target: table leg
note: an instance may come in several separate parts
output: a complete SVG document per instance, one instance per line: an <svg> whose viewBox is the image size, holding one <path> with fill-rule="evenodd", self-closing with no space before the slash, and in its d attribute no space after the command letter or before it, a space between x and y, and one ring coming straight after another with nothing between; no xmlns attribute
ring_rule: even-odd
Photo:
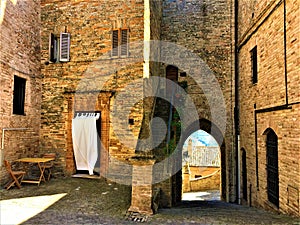
<svg viewBox="0 0 300 225"><path fill-rule="evenodd" d="M38 166L40 170L40 174L41 172L40 176L38 186L42 180L46 182L44 175L45 169L44 163L38 163Z"/></svg>

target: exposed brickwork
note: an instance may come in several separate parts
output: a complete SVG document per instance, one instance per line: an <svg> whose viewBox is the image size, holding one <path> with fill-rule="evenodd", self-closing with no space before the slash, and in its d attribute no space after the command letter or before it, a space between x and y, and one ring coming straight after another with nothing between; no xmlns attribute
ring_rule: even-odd
<svg viewBox="0 0 300 225"><path fill-rule="evenodd" d="M1 166L3 158L11 161L29 155L36 156L40 156L39 147L40 108L41 100L41 86L40 63L40 10L39 1L16 1L16 5L10 1L1 1L1 11L4 10L0 18L0 81L1 85L0 98L0 135L4 135L4 139L1 138L1 145L4 144L0 154ZM24 115L19 115L13 114L14 75L26 79L25 96ZM0 183L7 181L7 173L2 165L0 175ZM25 128L25 130L6 130L14 128Z"/></svg>
<svg viewBox="0 0 300 225"><path fill-rule="evenodd" d="M265 208L287 213L299 215L300 169L299 153L300 146L299 133L300 129L299 116L299 73L299 53L298 55L300 39L299 34L300 30L298 25L299 21L299 2L295 1L286 1L286 24L284 20L284 7L285 1L260 1L255 4L251 2L252 6L252 11L247 6L251 1L240 1L240 19L239 23L244 25L240 27L240 52L239 56L240 64L240 97L241 147L246 150L247 158L247 178L248 200L247 204L251 204ZM266 167L267 163L266 154L266 133L267 129L272 129L278 137L279 199L279 209L269 202L267 194L267 174ZM258 80L257 84L252 84L251 69L251 61L250 50L257 45L258 59ZM272 108L268 111L257 111L255 120L255 110L258 110L278 106L283 106L280 110ZM257 140L255 137L255 124L257 124ZM286 41L284 38L284 24L286 27ZM286 87L285 74L287 72L287 85ZM256 169L256 157L258 164L258 172ZM289 109L284 109L285 104ZM284 56L286 46L286 58Z"/></svg>
<svg viewBox="0 0 300 225"><path fill-rule="evenodd" d="M101 111L101 139L105 149L110 155L122 159L128 157L134 153L134 149L125 148L114 133L116 131L123 138L121 129L111 124L113 119L118 119L109 112L115 108L118 113L118 107L122 108L131 107L130 102L123 101L123 104L113 105L114 100L120 91L124 91L127 83L143 76L142 58L134 52L130 50L130 57L122 59L112 59L110 55L112 35L112 30L119 28L130 28L129 42L143 40L143 12L144 6L142 1L135 1L128 3L124 1L100 2L78 1L42 1L42 21L43 25L42 36L42 62L47 62L49 57L48 52L48 37L50 33L58 34L63 31L71 32L70 63L52 63L42 66L42 72L44 76L43 100L42 111L44 116L42 120L42 142L45 142L45 151L52 147L62 155L61 161L63 162L66 154L69 161L62 164L63 170L70 172L74 171L74 165L72 153L71 122L75 111ZM134 120L134 124L131 128L135 138L137 138L142 119L142 104L136 104L129 117ZM99 94L101 90L106 91L108 95ZM126 60L127 66L122 66ZM67 103L70 96L72 101ZM90 90L95 94L88 94ZM108 162L107 154L106 161L105 166ZM84 93L79 95L78 91Z"/></svg>
<svg viewBox="0 0 300 225"><path fill-rule="evenodd" d="M98 122L101 126L101 174L127 179L131 185L141 181L140 171L134 170L128 163L128 159L135 155L136 142L139 136L148 135L147 128L152 116L154 99L142 100L145 82L134 84L133 81L146 75L165 77L167 65L177 66L180 72L187 72L187 77L179 76L179 82L187 81L188 85L187 92L194 102L199 118L201 129L209 132L225 123L226 127L224 134L214 133L221 149L221 181L222 198L232 202L236 200L236 173L233 123L234 89L234 60L233 56L234 42L234 15L233 0L204 1L190 0L168 0L150 1L150 21L145 21L145 0L127 1L123 0L105 1L70 0L14 1L7 1L3 16L0 21L1 48L0 61L1 78L0 126L4 147L1 151L2 157L11 160L24 156L38 156L46 152L54 152L58 155L55 164L55 175L72 174L75 170L72 141L72 119L76 111L101 111L101 118ZM299 1L267 0L258 1L240 0L239 5L239 60L240 90L240 147L246 149L247 159L247 176L248 204L293 214L299 215L300 170L299 151L299 53ZM147 181L163 180L153 186L160 189L161 206L172 206L181 194L181 178L175 175L175 165L181 165L181 160L179 155L179 160L171 159L168 166L156 164L154 170L160 169L161 173L146 170L151 178ZM266 168L266 131L270 127L278 135L279 167L279 210L270 204L267 197ZM64 63L49 63L49 33L58 36L62 31L71 33L70 62ZM112 46L112 29L129 28L129 55L125 57L112 57L110 53ZM149 213L153 185L142 186L133 185L132 202L132 209ZM14 75L26 79L25 106L25 115L12 115ZM150 56L164 63L144 61L144 48L134 46L133 42L140 42L150 37L155 40L161 40L174 43L188 51L180 52L165 46L151 46ZM212 87L208 87L208 74L213 74L224 98L225 104L220 110L226 112L226 118L214 118L212 111L218 107L220 97ZM258 83L253 85L251 79L251 65L250 50L257 45L258 51ZM7 177L2 166L0 182L5 182ZM201 74L203 79L198 80L192 79L191 74ZM187 136L195 130L192 126L183 134ZM164 93L166 84L161 84L157 90ZM276 106L282 107L263 111L254 111ZM4 130L4 128L26 128L26 130ZM144 33L150 27L149 37ZM118 114L127 110L129 115ZM286 17L284 17L284 4L286 4ZM146 196L141 201L138 196ZM133 84L130 88L126 87L129 83ZM126 169L121 162L126 162ZM199 68L199 60L203 62ZM189 112L189 105L185 110Z"/></svg>
<svg viewBox="0 0 300 225"><path fill-rule="evenodd" d="M226 124L226 131L224 137L225 150L222 154L226 160L226 170L224 166L222 172L226 178L227 189L226 192L230 193L227 200L233 201L235 193L234 171L232 171L233 159L231 154L233 154L233 129L232 124L233 114L232 109L233 95L232 48L233 29L231 25L233 20L232 7L233 1L196 1L192 0L182 1L177 1L163 1L162 40L175 43L179 48L186 49L186 52L181 52L168 48L162 50L162 58L167 60L169 63L179 67L179 72L187 72L187 77L179 77L179 81L187 81L188 85L187 92L192 99L197 109L200 119L206 119L213 122L217 127L221 126L218 122ZM216 79L221 90L226 104L222 109L226 111L226 123L224 119L216 118L212 118L212 108L221 106L218 102L220 98L214 88L207 86L211 78L208 71L203 67L198 68L201 59ZM199 79L192 79L189 75L195 75L203 78ZM165 65L162 71L163 75L166 73L165 69L167 65ZM185 112L189 111L188 107ZM211 132L209 127L208 132Z"/></svg>
<svg viewBox="0 0 300 225"><path fill-rule="evenodd" d="M190 180L190 187L192 192L210 190L218 190L220 186L220 170L218 170L218 171L206 177Z"/></svg>
<svg viewBox="0 0 300 225"><path fill-rule="evenodd" d="M129 209L129 211L135 212L139 212L145 214L153 214L152 203L152 195L153 191L152 186L152 167L155 161L156 160L142 160L137 159L131 161L133 165L132 176L132 190L131 205Z"/></svg>

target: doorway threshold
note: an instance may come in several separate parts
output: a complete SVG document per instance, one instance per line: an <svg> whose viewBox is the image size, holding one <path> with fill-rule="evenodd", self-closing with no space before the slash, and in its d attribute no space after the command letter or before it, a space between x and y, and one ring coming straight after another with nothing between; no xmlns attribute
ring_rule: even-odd
<svg viewBox="0 0 300 225"><path fill-rule="evenodd" d="M94 179L100 179L101 177L101 176L94 174L95 175L83 174L75 174L71 176L74 178L79 178Z"/></svg>

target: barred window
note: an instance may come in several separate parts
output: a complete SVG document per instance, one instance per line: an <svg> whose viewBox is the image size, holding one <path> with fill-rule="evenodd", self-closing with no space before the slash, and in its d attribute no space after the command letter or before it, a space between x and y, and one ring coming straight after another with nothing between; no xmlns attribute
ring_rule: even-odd
<svg viewBox="0 0 300 225"><path fill-rule="evenodd" d="M269 129L267 133L267 138L266 145L267 149L266 153L267 165L267 188L268 200L278 207L279 207L279 178L278 157L278 138L275 132L271 129Z"/></svg>

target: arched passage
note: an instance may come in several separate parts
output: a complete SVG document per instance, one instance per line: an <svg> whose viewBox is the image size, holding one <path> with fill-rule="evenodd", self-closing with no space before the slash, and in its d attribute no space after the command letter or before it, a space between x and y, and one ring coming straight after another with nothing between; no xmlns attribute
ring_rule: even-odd
<svg viewBox="0 0 300 225"><path fill-rule="evenodd" d="M215 125L211 122L208 120L204 119L200 119L200 120L193 123L183 131L179 145L181 147L178 149L182 149L184 143L188 138L191 134L200 129L204 131L213 136L220 148L221 158L221 189L220 187L221 195L221 200L226 200L226 159L225 144L224 140L223 135L216 125ZM182 189L179 190L179 185L181 188L182 184L182 179L177 179L175 184L177 188L176 191L177 193L182 191ZM176 196L176 192L172 197ZM180 172L180 177L181 175L181 170Z"/></svg>
<svg viewBox="0 0 300 225"><path fill-rule="evenodd" d="M220 200L220 175L221 169L220 148L218 144L213 137L213 136L204 131L199 129L190 135L184 143L183 149L182 164L183 169L182 176L182 191L183 193L182 200L186 200L190 201L197 200Z"/></svg>

